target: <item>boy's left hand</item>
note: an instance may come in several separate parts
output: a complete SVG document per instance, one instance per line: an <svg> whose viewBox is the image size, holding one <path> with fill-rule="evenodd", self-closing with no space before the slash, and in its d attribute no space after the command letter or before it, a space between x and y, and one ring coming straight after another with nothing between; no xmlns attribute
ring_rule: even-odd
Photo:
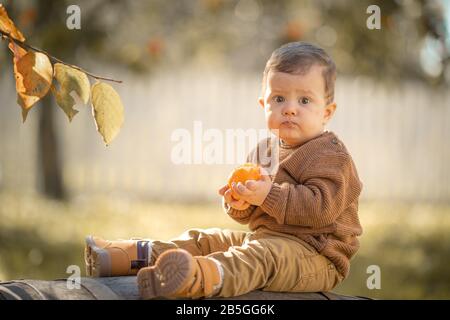
<svg viewBox="0 0 450 320"><path fill-rule="evenodd" d="M256 181L257 180L246 180L245 185L240 182L232 184L232 189L240 198L253 205L259 206L263 203L270 191L272 186L272 182L270 178L266 171L261 170L261 179Z"/></svg>

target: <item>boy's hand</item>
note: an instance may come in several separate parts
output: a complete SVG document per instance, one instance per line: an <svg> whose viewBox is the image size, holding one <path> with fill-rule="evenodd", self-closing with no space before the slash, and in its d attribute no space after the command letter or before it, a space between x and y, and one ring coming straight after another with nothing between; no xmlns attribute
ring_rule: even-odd
<svg viewBox="0 0 450 320"><path fill-rule="evenodd" d="M272 182L268 174L265 170L261 168L261 179L256 181L257 180L246 180L245 185L240 182L236 183L232 183L231 190L227 185L223 187L219 190L219 193L224 195L226 202L231 205L234 200L235 205L239 205L244 204L253 205L259 206L263 203L270 191L272 187ZM240 200L236 200L231 197L231 191L239 195Z"/></svg>
<svg viewBox="0 0 450 320"><path fill-rule="evenodd" d="M228 205L234 209L242 211L243 210L245 210L250 207L249 203L242 199L238 200L235 200L231 195L231 190L227 184L220 189L219 190L219 194L223 196L225 201Z"/></svg>
<svg viewBox="0 0 450 320"><path fill-rule="evenodd" d="M252 205L260 206L264 201L269 193L272 187L272 182L269 176L266 172L261 172L261 179L256 181L254 180L246 180L245 185L240 182L232 184L232 189L235 193L239 195L240 199L245 201Z"/></svg>

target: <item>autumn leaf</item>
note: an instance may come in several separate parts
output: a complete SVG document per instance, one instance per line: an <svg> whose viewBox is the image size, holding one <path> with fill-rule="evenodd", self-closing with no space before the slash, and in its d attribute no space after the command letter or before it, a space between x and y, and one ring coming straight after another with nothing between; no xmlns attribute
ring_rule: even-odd
<svg viewBox="0 0 450 320"><path fill-rule="evenodd" d="M6 10L2 4L0 4L0 30L8 34L13 38L21 42L24 42L25 40L24 36L22 34L17 28L14 23L9 17L6 11Z"/></svg>
<svg viewBox="0 0 450 320"><path fill-rule="evenodd" d="M124 109L119 95L109 84L98 82L92 86L91 94L92 110L96 123L97 131L101 134L106 145L109 145L119 132L124 120Z"/></svg>
<svg viewBox="0 0 450 320"><path fill-rule="evenodd" d="M25 122L28 113L34 104L46 95L50 88L53 76L53 69L49 58L44 54L38 52L30 51L28 52L11 41L9 47L14 55L14 72L16 80L16 90L18 94L18 103L22 108L22 112L23 122Z"/></svg>
<svg viewBox="0 0 450 320"><path fill-rule="evenodd" d="M13 54L13 58L14 64L24 56L27 52L27 51L13 42L11 41L9 45L8 46L10 50L11 50Z"/></svg>
<svg viewBox="0 0 450 320"><path fill-rule="evenodd" d="M59 86L59 90L58 90L52 86L52 91L55 96L58 106L65 112L71 122L72 118L79 112L73 108L76 103L74 99L71 95L73 91L80 97L84 104L88 103L90 96L90 83L86 74L73 68L60 63L54 64L54 74Z"/></svg>

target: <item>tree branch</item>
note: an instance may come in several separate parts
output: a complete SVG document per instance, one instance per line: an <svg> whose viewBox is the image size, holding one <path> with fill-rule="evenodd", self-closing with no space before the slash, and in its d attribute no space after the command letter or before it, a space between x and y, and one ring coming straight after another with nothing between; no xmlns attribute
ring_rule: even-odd
<svg viewBox="0 0 450 320"><path fill-rule="evenodd" d="M77 66L70 64L67 63L51 55L47 52L38 48L32 46L18 40L14 38L8 33L1 30L0 29L0 33L3 39L5 39L9 40L13 42L24 49L32 50L38 52L42 53L49 57L50 60L63 64L79 71L83 72L87 75L96 79L101 80L109 81L118 83L122 83L124 81L98 76L93 74Z"/></svg>

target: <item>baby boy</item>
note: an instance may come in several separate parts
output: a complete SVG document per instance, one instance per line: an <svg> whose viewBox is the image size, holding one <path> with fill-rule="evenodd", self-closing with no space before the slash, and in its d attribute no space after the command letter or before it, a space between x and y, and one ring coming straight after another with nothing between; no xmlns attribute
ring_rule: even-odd
<svg viewBox="0 0 450 320"><path fill-rule="evenodd" d="M258 154L274 142L277 147L277 169L270 175L262 169L262 178L225 186L219 190L225 211L231 218L242 224L248 224L249 232L214 228L204 230L192 228L179 237L168 241L146 240L109 241L88 235L85 254L87 273L94 276L129 275L136 274L140 293L144 299L159 297L176 298L230 297L244 294L256 289L283 292L314 292L331 290L348 276L351 259L359 248L358 236L363 232L358 217L358 201L362 188L353 160L343 143L336 134L324 129L335 113L334 90L336 67L329 55L321 48L305 42L287 43L274 51L267 63L263 74L262 95L258 101L264 112L268 129L273 132L275 141L261 141L248 156L248 161L260 165Z"/></svg>

